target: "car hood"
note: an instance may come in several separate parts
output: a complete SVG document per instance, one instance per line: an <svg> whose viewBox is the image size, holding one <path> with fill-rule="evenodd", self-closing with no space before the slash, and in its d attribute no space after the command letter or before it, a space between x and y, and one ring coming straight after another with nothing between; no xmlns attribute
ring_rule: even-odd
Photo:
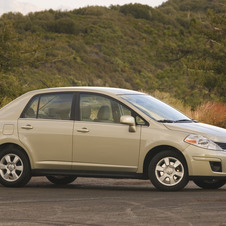
<svg viewBox="0 0 226 226"><path fill-rule="evenodd" d="M226 129L225 129L207 124L201 123L165 123L165 125L168 129L173 130L181 131L190 133L202 135L213 141L217 142L221 142L226 143Z"/></svg>

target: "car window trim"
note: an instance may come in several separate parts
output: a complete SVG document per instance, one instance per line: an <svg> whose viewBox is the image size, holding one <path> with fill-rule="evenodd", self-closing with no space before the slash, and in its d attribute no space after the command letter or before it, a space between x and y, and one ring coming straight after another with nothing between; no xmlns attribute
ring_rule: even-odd
<svg viewBox="0 0 226 226"><path fill-rule="evenodd" d="M72 100L71 115L71 120L76 121L80 121L78 120L79 118L79 92L74 92L73 100Z"/></svg>

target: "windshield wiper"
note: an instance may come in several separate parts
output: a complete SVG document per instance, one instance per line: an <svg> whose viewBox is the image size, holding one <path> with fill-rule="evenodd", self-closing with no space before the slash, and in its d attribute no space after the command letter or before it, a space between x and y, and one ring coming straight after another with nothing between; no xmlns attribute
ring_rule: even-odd
<svg viewBox="0 0 226 226"><path fill-rule="evenodd" d="M162 120L158 120L158 122L163 123L189 123L193 122L197 123L199 121L187 119L174 120L164 119Z"/></svg>
<svg viewBox="0 0 226 226"><path fill-rule="evenodd" d="M184 123L196 122L194 120L186 119L183 119L174 121L176 123L181 123L186 122Z"/></svg>
<svg viewBox="0 0 226 226"><path fill-rule="evenodd" d="M174 123L176 121L165 119L161 120L156 121L158 122L165 123Z"/></svg>

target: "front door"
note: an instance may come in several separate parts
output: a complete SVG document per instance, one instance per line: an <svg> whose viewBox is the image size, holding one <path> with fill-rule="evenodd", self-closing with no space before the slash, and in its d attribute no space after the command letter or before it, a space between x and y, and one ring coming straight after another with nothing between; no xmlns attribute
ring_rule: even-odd
<svg viewBox="0 0 226 226"><path fill-rule="evenodd" d="M120 124L120 115L131 115L131 111L117 101L105 96L94 94L80 94L80 121L75 121L73 136L73 168L79 170L85 170L125 172L136 172L138 165L139 150L141 127L137 126L136 132L129 132L129 127L126 125Z"/></svg>

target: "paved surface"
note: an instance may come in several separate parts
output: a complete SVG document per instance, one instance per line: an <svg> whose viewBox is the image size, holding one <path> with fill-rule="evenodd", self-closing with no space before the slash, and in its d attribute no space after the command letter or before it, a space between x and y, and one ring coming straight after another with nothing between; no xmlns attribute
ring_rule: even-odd
<svg viewBox="0 0 226 226"><path fill-rule="evenodd" d="M226 226L226 185L221 189L213 191L200 189L191 182L183 191L177 192L161 192L156 190L148 181L130 180L99 179L91 178L79 178L73 183L69 185L58 187L48 182L44 177L33 178L29 184L23 188L7 188L0 186L0 225L21 225L25 226L48 225L85 225L89 226L104 225L137 225L184 225L211 225Z"/></svg>

